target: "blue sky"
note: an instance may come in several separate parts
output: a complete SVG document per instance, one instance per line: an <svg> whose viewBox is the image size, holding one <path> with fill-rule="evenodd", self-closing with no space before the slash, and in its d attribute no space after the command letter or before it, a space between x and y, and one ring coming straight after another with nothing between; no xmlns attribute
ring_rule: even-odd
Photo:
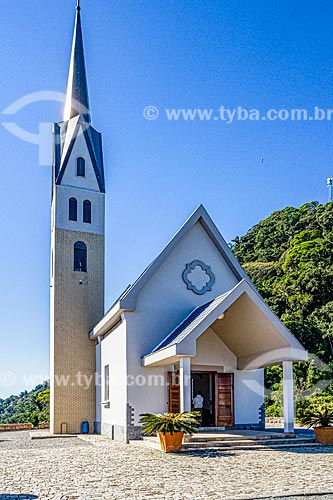
<svg viewBox="0 0 333 500"><path fill-rule="evenodd" d="M107 188L106 236L106 308L130 284L162 248L199 203L203 203L227 240L242 234L273 211L289 205L298 206L310 200L327 201L326 177L333 175L332 156L332 123L328 121L235 121L229 125L221 121L168 121L163 110L173 108L255 108L264 112L269 109L292 108L333 108L333 60L332 3L308 1L280 2L270 0L250 2L234 0L144 0L99 0L95 1L81 0L86 59L93 125L103 133ZM31 103L14 116L0 116L1 177L0 190L1 243L0 248L1 283L0 292L1 308L0 398L25 389L26 377L47 375L49 368L49 272L51 165L39 165L38 147L11 134L2 124L12 120L22 128L37 134L40 122L61 121L63 108L57 101ZM0 47L1 77L0 111L25 95L39 91L65 92L76 3L72 0L15 2L0 0L3 33ZM160 110L160 116L154 121L144 120L143 109L151 104ZM8 383L8 372L14 373L16 381L6 387L1 381Z"/></svg>

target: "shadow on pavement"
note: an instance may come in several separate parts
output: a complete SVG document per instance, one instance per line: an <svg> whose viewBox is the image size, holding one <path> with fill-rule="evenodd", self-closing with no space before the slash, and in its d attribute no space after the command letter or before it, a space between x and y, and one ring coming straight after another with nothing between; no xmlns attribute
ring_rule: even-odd
<svg viewBox="0 0 333 500"><path fill-rule="evenodd" d="M17 494L19 495L11 494L0 494L0 500L31 500L38 499L39 497L34 495L26 494Z"/></svg>
<svg viewBox="0 0 333 500"><path fill-rule="evenodd" d="M204 448L200 449L183 449L179 451L175 452L172 452L172 455L180 455L193 456L199 458L210 458L227 457L236 456L237 452L234 452L238 450L232 450L228 451L228 450L221 451L220 452L218 448ZM0 495L0 500L1 500L1 496Z"/></svg>

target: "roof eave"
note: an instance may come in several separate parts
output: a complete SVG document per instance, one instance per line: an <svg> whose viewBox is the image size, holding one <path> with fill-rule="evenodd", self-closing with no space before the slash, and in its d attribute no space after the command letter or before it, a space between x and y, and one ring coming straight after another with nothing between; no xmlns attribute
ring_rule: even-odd
<svg viewBox="0 0 333 500"><path fill-rule="evenodd" d="M89 333L89 340L96 340L100 337L104 335L121 319L121 315L125 312L131 309L122 308L119 300L105 315Z"/></svg>
<svg viewBox="0 0 333 500"><path fill-rule="evenodd" d="M162 363L163 365L167 364L171 364L177 355L177 345L173 345L166 348L156 352L146 355L141 358L141 363L143 367L152 366L157 366Z"/></svg>

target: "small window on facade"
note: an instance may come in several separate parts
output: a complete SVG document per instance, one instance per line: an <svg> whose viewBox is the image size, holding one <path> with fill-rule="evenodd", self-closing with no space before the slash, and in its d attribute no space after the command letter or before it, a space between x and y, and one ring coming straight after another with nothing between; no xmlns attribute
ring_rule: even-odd
<svg viewBox="0 0 333 500"><path fill-rule="evenodd" d="M89 200L85 200L83 204L83 222L86 223L91 223L91 203Z"/></svg>
<svg viewBox="0 0 333 500"><path fill-rule="evenodd" d="M85 162L84 158L80 157L78 157L77 160L77 170L76 175L79 177L85 177Z"/></svg>
<svg viewBox="0 0 333 500"><path fill-rule="evenodd" d="M104 368L104 400L105 402L109 401L110 396L109 385L109 365L106 365Z"/></svg>
<svg viewBox="0 0 333 500"><path fill-rule="evenodd" d="M87 249L86 245L82 242L76 242L74 246L74 271L76 271L87 272Z"/></svg>
<svg viewBox="0 0 333 500"><path fill-rule="evenodd" d="M69 220L72 221L77 221L77 200L74 198L70 198L69 201Z"/></svg>

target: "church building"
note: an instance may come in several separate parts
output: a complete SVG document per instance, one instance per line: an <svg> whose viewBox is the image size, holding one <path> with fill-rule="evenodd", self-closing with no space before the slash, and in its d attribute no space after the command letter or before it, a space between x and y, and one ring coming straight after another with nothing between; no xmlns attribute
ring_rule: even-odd
<svg viewBox="0 0 333 500"><path fill-rule="evenodd" d="M139 415L145 412L183 412L191 409L195 395L200 392L203 398L202 425L209 428L264 429L264 367L276 364L283 364L283 389L285 432L293 432L294 408L292 362L307 359L307 352L266 304L238 262L204 207L200 205L151 264L105 313L104 296L105 178L101 134L94 129L91 123L82 33L80 5L78 1L63 122L53 124L53 179L51 257L51 433L80 433L82 422L88 422L90 430L124 442L140 436Z"/></svg>

